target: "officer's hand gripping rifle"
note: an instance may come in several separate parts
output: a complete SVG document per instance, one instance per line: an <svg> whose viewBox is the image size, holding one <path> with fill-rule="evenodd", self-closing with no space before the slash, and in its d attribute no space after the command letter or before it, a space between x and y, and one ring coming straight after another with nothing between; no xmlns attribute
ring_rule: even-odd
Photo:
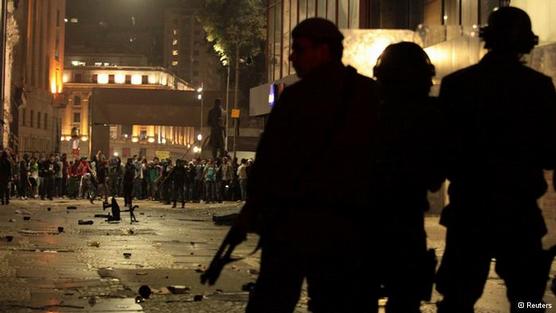
<svg viewBox="0 0 556 313"><path fill-rule="evenodd" d="M218 279L225 265L243 259L241 258L234 258L231 256L236 246L238 245L246 239L246 235L240 230L236 227L232 226L226 236L219 248L216 254L212 260L208 268L201 276L201 283L204 284L214 285Z"/></svg>

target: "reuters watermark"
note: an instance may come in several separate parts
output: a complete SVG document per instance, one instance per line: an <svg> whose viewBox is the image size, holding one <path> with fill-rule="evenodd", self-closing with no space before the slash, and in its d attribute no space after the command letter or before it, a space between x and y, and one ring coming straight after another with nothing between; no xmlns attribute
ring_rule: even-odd
<svg viewBox="0 0 556 313"><path fill-rule="evenodd" d="M520 309L552 309L553 307L554 306L550 303L546 303L522 302L518 302L517 307Z"/></svg>

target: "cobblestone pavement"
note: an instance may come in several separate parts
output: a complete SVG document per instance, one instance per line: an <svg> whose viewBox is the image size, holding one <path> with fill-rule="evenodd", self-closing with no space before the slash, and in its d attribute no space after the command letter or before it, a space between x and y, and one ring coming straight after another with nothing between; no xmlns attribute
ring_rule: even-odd
<svg viewBox="0 0 556 313"><path fill-rule="evenodd" d="M95 214L104 214L100 203L93 205L85 201L67 200L43 201L15 201L0 209L0 312L109 312L113 313L144 312L195 312L224 312L229 313L242 312L249 295L241 289L243 284L255 281L259 264L259 254L226 267L216 287L201 286L199 282L199 272L210 260L228 228L212 225L212 214L224 214L238 211L240 204L233 202L221 204L188 204L186 209L173 209L157 202L139 201L140 208L135 211L139 223L130 224L126 213L122 213L123 220L119 223L106 222L104 218L94 218ZM478 306L478 313L508 312L503 282L492 272L485 293ZM438 218L430 215L426 222L430 246L437 249L439 256L443 251L444 230L438 224ZM142 303L134 303L140 285L149 285L153 292L151 298ZM237 255L246 255L256 247L256 238L251 238L237 249ZM189 292L182 294L172 294L167 287L177 285L188 286ZM423 312L435 312L434 303L439 298L435 295L432 303L423 304ZM307 296L303 294L296 312L306 312ZM78 225L78 220L92 220L94 225ZM554 297L548 291L546 301L556 304ZM201 297L202 301L194 301L195 296ZM63 232L58 232L58 227L64 227ZM123 253L131 253L127 259Z"/></svg>

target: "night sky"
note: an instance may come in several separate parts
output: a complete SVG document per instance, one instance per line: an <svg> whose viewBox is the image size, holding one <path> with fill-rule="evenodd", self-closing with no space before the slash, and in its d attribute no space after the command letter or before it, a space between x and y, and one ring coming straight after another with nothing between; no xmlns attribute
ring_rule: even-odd
<svg viewBox="0 0 556 313"><path fill-rule="evenodd" d="M66 25L66 50L68 54L77 53L97 52L120 53L137 53L146 55L152 65L161 65L162 59L163 18L165 9L181 5L186 5L188 1L180 0L68 0L67 5L66 18L71 20ZM72 18L77 18L79 23L70 23Z"/></svg>

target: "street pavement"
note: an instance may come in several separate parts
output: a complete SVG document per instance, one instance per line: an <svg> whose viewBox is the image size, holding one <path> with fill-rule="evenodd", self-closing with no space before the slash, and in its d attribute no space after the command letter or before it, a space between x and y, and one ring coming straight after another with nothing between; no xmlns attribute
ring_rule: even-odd
<svg viewBox="0 0 556 313"><path fill-rule="evenodd" d="M136 201L139 206L135 213L139 222L131 224L127 213L122 211L122 222L108 222L103 218L95 218L94 214L104 214L101 203L92 205L84 200L25 201L13 200L9 206L0 206L0 312L108 312L112 313L149 312L235 313L243 311L249 294L241 289L244 284L255 281L258 273L260 253L227 266L216 286L208 287L200 284L199 276L216 251L229 227L213 225L212 216L237 212L242 204L234 202L218 204L187 204L185 209L175 208L152 201ZM503 283L492 270L484 294L477 306L477 313L509 312ZM444 229L438 225L438 216L427 216L426 223L429 244L441 257L444 247ZM256 247L257 236L250 236L249 240L237 248L237 255L246 256ZM136 303L135 298L141 285L148 285L154 293L145 302ZM422 312L436 312L434 304L439 297L435 294L431 303L423 303ZM307 297L304 291L296 312L306 312ZM549 224L551 231L546 244L555 243L556 228ZM556 298L547 290L545 301L556 305ZM78 225L78 220L92 220L93 225ZM177 294L171 292L173 285L186 292ZM63 233L57 230L63 226Z"/></svg>

